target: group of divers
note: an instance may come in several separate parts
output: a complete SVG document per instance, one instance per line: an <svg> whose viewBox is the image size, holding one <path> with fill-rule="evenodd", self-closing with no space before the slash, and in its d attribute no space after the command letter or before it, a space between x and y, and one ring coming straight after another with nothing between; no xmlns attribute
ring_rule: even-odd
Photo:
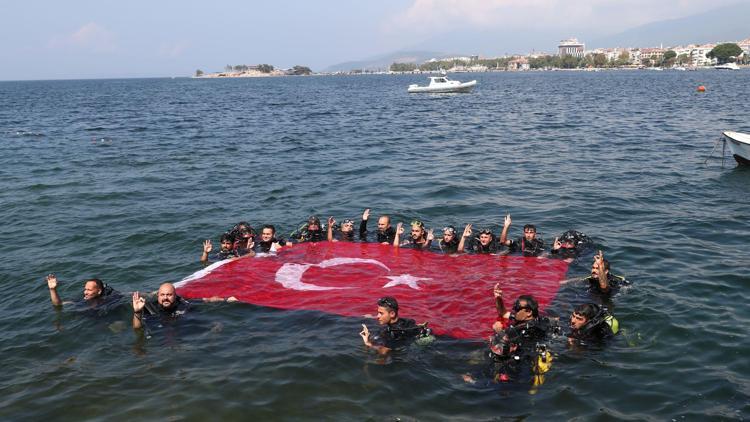
<svg viewBox="0 0 750 422"><path fill-rule="evenodd" d="M325 227L317 216L312 216L286 239L277 236L275 225L267 224L262 226L259 233L247 222L238 223L220 237L220 248L215 252L211 240L204 241L200 260L204 263L250 255L271 253L294 244L306 242L369 241L400 247L451 254L469 253L558 258L571 262L593 248L593 241L583 233L569 230L556 237L548 251L533 224L523 226L523 235L515 239L507 238L512 221L509 213L505 218L499 238L489 229L482 229L475 233L469 223L459 237L454 225L442 228L442 238L434 239L434 232L417 219L411 222L410 235L404 239L404 224L399 222L394 228L388 215L378 217L377 230L372 233L367 228L370 210L363 211L356 239L353 220L347 218L339 224L330 216ZM561 327L558 319L541 315L538 304L532 294L519 295L507 308L499 282L492 290L498 316L492 327L488 354L493 363L492 379L496 382L507 382L529 376L534 386L541 385L554 357L545 344L553 337L565 336L570 347L600 347L618 333L619 324L607 307L613 295L629 281L610 273L610 265L600 250L594 257L590 275L562 281L580 281L587 285L591 301L576 306L570 316L567 330ZM376 300L378 333L371 333L364 323L359 334L365 346L381 355L403 348L414 341L434 339L426 323L418 325L415 320L399 316L399 305L396 298L387 296ZM160 285L155 294L143 295L139 292L132 293L132 325L135 330L142 330L150 324L158 325L178 318L189 310L190 303L178 295L173 284L168 282ZM84 281L83 298L74 304L87 309L122 305L124 296L96 277ZM58 279L53 273L46 277L53 306L60 307L64 304L57 291ZM236 301L235 297L223 298L203 298L207 302ZM466 373L464 381L474 383L474 377Z"/></svg>

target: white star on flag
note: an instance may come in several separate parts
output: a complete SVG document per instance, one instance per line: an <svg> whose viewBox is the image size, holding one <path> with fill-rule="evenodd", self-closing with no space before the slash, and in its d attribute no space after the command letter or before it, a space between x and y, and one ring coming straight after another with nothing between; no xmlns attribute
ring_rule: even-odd
<svg viewBox="0 0 750 422"><path fill-rule="evenodd" d="M394 287L398 285L406 285L414 289L419 290L420 288L417 282L424 280L431 280L431 278L427 278L415 277L409 274L403 274L398 276L385 276L392 281L390 281L382 287L385 288Z"/></svg>

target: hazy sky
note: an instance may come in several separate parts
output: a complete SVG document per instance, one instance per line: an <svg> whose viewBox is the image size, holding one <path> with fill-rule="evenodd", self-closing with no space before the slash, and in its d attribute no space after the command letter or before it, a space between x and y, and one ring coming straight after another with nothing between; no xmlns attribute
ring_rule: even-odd
<svg viewBox="0 0 750 422"><path fill-rule="evenodd" d="M645 23L686 16L737 2L733 0L358 0L297 1L293 0L255 1L132 0L118 2L105 0L25 1L0 0L0 80L161 76L189 76L197 69L219 71L227 64L248 64L267 63L283 68L299 64L318 70L335 63L366 58L385 53L429 45L430 41L448 33L497 29L528 31L538 30L559 35L534 49L554 52L558 40L573 35L614 33ZM505 39L499 51L476 51L480 54L502 53L514 40Z"/></svg>

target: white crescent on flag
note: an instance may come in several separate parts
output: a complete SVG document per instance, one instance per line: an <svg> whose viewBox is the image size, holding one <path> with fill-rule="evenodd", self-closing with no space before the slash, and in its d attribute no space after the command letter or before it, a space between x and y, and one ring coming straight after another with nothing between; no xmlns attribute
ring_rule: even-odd
<svg viewBox="0 0 750 422"><path fill-rule="evenodd" d="M286 263L277 270L275 277L275 281L287 289L300 290L313 290L317 291L339 289L347 289L352 287L343 287L321 286L315 284L302 282L302 277L307 270L312 267L326 268L335 266L351 264L369 264L378 266L390 272L388 267L379 261L371 259L340 257L325 260L317 264L306 264Z"/></svg>

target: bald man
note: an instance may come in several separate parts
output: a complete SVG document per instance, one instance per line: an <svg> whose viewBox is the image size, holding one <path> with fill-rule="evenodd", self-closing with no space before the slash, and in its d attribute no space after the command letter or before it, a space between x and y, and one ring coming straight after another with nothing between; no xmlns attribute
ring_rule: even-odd
<svg viewBox="0 0 750 422"><path fill-rule="evenodd" d="M148 301L143 297L137 291L133 293L133 308L134 312L133 319L133 329L142 329L144 313L148 316L175 318L183 314L188 310L190 303L178 296L173 283L163 283L160 287L155 297Z"/></svg>

